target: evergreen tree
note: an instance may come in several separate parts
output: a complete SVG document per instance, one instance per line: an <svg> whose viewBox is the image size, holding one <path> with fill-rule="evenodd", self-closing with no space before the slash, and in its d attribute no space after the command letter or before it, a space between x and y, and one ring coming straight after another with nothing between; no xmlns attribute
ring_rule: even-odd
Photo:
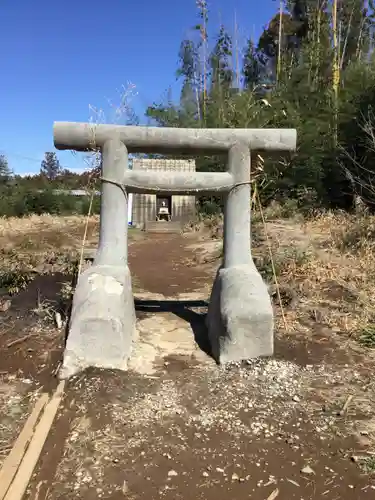
<svg viewBox="0 0 375 500"><path fill-rule="evenodd" d="M12 172L9 166L7 157L4 154L0 155L0 184L4 186L4 185L8 184L13 173Z"/></svg>
<svg viewBox="0 0 375 500"><path fill-rule="evenodd" d="M2 154L0 156L0 176L8 178L9 177L12 175L11 169L9 167L8 160L6 156Z"/></svg>
<svg viewBox="0 0 375 500"><path fill-rule="evenodd" d="M244 87L247 89L252 90L262 82L263 82L264 72L264 60L262 60L261 55L256 49L255 45L252 39L249 39L245 51L243 61L242 71L244 80Z"/></svg>
<svg viewBox="0 0 375 500"><path fill-rule="evenodd" d="M60 175L62 170L58 159L57 158L56 153L52 152L46 152L45 157L41 164L40 174L49 180L54 180Z"/></svg>
<svg viewBox="0 0 375 500"><path fill-rule="evenodd" d="M272 17L258 40L249 40L245 45L242 70L243 82L238 92L232 88L233 73L231 65L232 47L230 36L222 25L216 38L209 43L206 29L208 22L206 4L202 2L201 22L197 27L201 38L197 43L187 40L181 43L179 76L184 77L179 103L167 102L155 106L147 112L162 126L194 126L251 128L276 127L296 128L298 132L298 152L291 159L278 161L267 160L264 169L264 181L261 196L264 202L275 199L295 198L303 204L306 192L313 193L315 202L329 206L349 207L354 193L353 177L372 188L366 191L366 198L375 203L375 141L372 132L375 126L375 58L373 54L374 0L337 0L337 48L333 43L333 24L334 0L285 0L282 15L278 13ZM196 168L206 170L222 170L226 164L219 158L199 158ZM207 64L203 64L208 46L214 46ZM333 85L333 76L339 67L339 88Z"/></svg>
<svg viewBox="0 0 375 500"><path fill-rule="evenodd" d="M179 61L180 65L177 71L177 77L183 77L183 79L193 85L198 83L198 77L199 73L197 48L192 40L186 39L181 42L179 53Z"/></svg>
<svg viewBox="0 0 375 500"><path fill-rule="evenodd" d="M194 122L201 120L202 116L201 117L200 74L198 48L194 42L190 40L184 40L181 44L179 54L179 59L180 65L177 71L177 77L183 79L183 82L180 99L180 112L185 115L186 121L189 122L189 126L194 126Z"/></svg>
<svg viewBox="0 0 375 500"><path fill-rule="evenodd" d="M366 0L339 0L338 19L340 26L340 30L342 34L340 38L340 66L342 70L351 62L356 60L360 57L367 57L369 50L371 50L372 40L371 41L374 22L373 3ZM366 7L368 3L370 8Z"/></svg>
<svg viewBox="0 0 375 500"><path fill-rule="evenodd" d="M228 33L222 24L215 45L210 58L211 68L211 84L213 88L218 87L226 90L231 87L233 80L233 69L231 63L233 52L231 36Z"/></svg>

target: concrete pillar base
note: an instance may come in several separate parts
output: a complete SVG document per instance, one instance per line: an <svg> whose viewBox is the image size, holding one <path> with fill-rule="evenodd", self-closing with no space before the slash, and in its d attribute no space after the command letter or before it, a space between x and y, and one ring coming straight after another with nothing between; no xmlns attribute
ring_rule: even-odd
<svg viewBox="0 0 375 500"><path fill-rule="evenodd" d="M273 336L273 310L267 287L254 265L242 265L228 268L219 268L213 286L206 323L213 356L218 363L237 362L262 356L272 356L274 347Z"/></svg>
<svg viewBox="0 0 375 500"><path fill-rule="evenodd" d="M94 265L80 275L74 296L68 336L62 366L59 375L61 379L68 378L89 367L96 367L112 369L126 369L132 346L132 342L135 335L135 312L130 273L128 266L123 267L100 265Z"/></svg>

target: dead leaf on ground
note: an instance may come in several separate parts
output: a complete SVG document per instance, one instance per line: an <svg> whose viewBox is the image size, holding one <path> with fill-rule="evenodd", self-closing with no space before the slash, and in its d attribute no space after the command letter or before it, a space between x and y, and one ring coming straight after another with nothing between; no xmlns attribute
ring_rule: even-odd
<svg viewBox="0 0 375 500"><path fill-rule="evenodd" d="M270 495L267 499L268 500L274 500L278 497L279 493L279 489L277 487Z"/></svg>

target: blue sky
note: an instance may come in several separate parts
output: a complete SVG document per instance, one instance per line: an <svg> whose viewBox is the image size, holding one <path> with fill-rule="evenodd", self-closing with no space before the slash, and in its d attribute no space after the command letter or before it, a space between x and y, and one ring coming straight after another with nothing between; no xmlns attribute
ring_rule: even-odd
<svg viewBox="0 0 375 500"><path fill-rule="evenodd" d="M174 91L174 95L178 98L178 84L175 77L179 44L198 21L195 0L66 0L59 2L43 0L2 0L0 6L1 25L0 36L1 55L0 130L0 153L7 155L10 166L16 173L38 172L45 152L53 150L52 126L54 121L88 121L90 117L89 105L102 108L109 122L113 115L108 100L118 103L121 88L131 82L135 87L131 101L136 112L141 119L147 106L161 99L170 85ZM214 33L221 22L233 30L235 11L237 18L239 39L245 40L249 35L257 36L276 10L278 2L271 0L210 0L208 4L210 12L210 33ZM57 152L62 165L73 170L84 168L83 156L65 152Z"/></svg>

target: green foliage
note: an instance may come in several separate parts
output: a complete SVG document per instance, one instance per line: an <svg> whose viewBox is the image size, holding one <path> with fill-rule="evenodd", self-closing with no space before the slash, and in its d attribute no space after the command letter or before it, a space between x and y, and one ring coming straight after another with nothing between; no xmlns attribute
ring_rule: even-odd
<svg viewBox="0 0 375 500"><path fill-rule="evenodd" d="M211 80L212 90L218 89L221 91L229 89L233 80L233 72L231 66L231 60L233 53L232 44L232 40L230 36L223 25L221 27L213 50L210 59L212 74Z"/></svg>
<svg viewBox="0 0 375 500"><path fill-rule="evenodd" d="M262 59L262 55L256 48L254 43L252 39L249 39L247 45L245 49L243 61L242 71L244 80L244 88L250 90L254 90L256 86L262 83L262 80L264 80L264 59Z"/></svg>
<svg viewBox="0 0 375 500"><path fill-rule="evenodd" d="M61 167L58 159L57 158L56 153L52 152L46 152L45 157L41 164L41 168L40 171L41 175L45 176L49 180L53 180L57 178L61 172Z"/></svg>
<svg viewBox="0 0 375 500"><path fill-rule="evenodd" d="M356 0L339 1L337 14L338 50L335 55L333 41L333 0L286 0L282 17L279 12L271 18L257 41L248 37L245 47L234 46L230 32L222 24L215 36L209 37L209 15L206 0L197 0L198 17L190 38L185 38L180 44L177 77L181 79L181 93L176 103L169 92L164 100L149 107L145 115L159 126L198 128L296 128L298 135L297 154L276 159L266 157L256 181L261 201L265 206L275 202L283 206L294 206L305 214L311 214L316 208L329 207L352 209L355 196L359 194L372 210L375 205L375 59L373 54L375 13L374 1ZM11 184L2 184L0 191L0 214L40 213L47 210L53 213L81 212L88 209L89 199L76 200L63 196L57 198L51 190L53 184L54 188L73 189L85 185L84 178L62 170L55 154L47 152L39 176L32 179L11 178ZM197 171L223 171L226 167L226 157L196 157ZM202 197L200 202L202 213L213 214L222 209L222 199L214 197ZM337 60L340 72L338 96L333 85L334 68ZM242 68L234 68L233 61L239 62L243 53ZM94 212L99 210L99 199L94 199ZM0 180L2 165L0 156Z"/></svg>
<svg viewBox="0 0 375 500"><path fill-rule="evenodd" d="M80 175L61 168L55 153L46 153L40 175L22 177L13 174L8 165L7 159L4 155L0 155L0 216L10 217L14 216L19 217L34 214L39 215L45 213L56 215L87 214L91 205L91 213L96 214L100 212L100 196L94 196L92 203L90 193L86 196L76 196L68 192L76 189L91 192L95 187L95 177L94 172L85 172Z"/></svg>
<svg viewBox="0 0 375 500"><path fill-rule="evenodd" d="M350 0L338 4L340 86L337 110L332 78L335 58L332 41L332 0L288 0L282 18L277 14L272 18L257 41L249 39L243 49L242 86L234 89L233 66L231 59L235 56L231 38L225 27L221 26L217 35L210 41L207 34L208 16L205 2L200 2L198 30L191 40L185 39L181 45L178 75L182 80L182 93L178 102L171 101L156 104L147 110L147 115L161 126L229 128L256 128L275 127L296 128L298 133L298 149L295 155L275 160L266 158L260 183L260 198L265 205L275 201L284 204L286 199L294 199L298 208L308 213L319 207L352 208L354 196L359 192L370 205L375 203L375 136L372 132L375 125L375 60L372 55L374 15L373 3L362 0ZM205 158L197 158L197 170L224 170L225 158ZM201 207L204 212L212 212L222 205L219 199L202 198ZM281 74L276 78L277 57L281 53ZM202 87L202 80L207 82L207 95ZM281 21L282 25L281 38L279 31ZM202 67L207 72L202 75Z"/></svg>
<svg viewBox="0 0 375 500"><path fill-rule="evenodd" d="M375 348L375 324L368 324L363 330L359 336L359 342L364 346L370 348Z"/></svg>
<svg viewBox="0 0 375 500"><path fill-rule="evenodd" d="M5 155L0 155L0 186L5 184L8 183L12 175L12 172L9 166L7 158Z"/></svg>
<svg viewBox="0 0 375 500"><path fill-rule="evenodd" d="M67 194L56 193L53 186L39 191L32 188L20 186L8 186L5 188L0 189L0 216L10 217L12 216L19 217L33 214L40 215L46 213L53 215L64 215L77 214L88 215L90 204L90 196L75 196ZM91 209L92 214L100 213L100 196L94 196Z"/></svg>
<svg viewBox="0 0 375 500"><path fill-rule="evenodd" d="M12 296L17 294L21 291L26 289L28 285L34 278L34 273L17 269L18 270L10 271L0 274L0 289L3 289L8 294Z"/></svg>
<svg viewBox="0 0 375 500"><path fill-rule="evenodd" d="M372 474L375 472L375 457L373 456L369 457L368 457L361 461L360 464L365 473L369 473Z"/></svg>

